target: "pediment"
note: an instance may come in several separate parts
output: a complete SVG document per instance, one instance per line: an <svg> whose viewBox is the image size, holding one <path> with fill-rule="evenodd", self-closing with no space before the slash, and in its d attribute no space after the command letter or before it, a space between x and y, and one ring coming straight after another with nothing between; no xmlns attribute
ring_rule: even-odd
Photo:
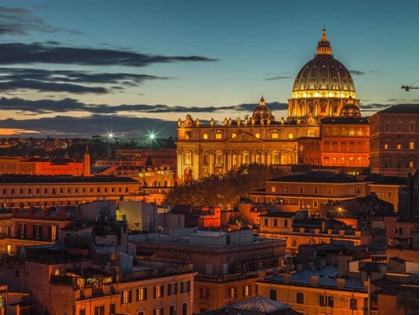
<svg viewBox="0 0 420 315"><path fill-rule="evenodd" d="M230 139L225 142L262 142L262 140L256 137L250 133L246 132L241 132L237 134L236 137Z"/></svg>

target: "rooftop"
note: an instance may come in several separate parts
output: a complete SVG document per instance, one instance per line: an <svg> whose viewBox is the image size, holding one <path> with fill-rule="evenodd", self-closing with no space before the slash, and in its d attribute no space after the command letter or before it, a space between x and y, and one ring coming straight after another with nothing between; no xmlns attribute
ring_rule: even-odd
<svg viewBox="0 0 420 315"><path fill-rule="evenodd" d="M337 289L337 280L335 276L338 272L338 266L329 266L324 268L313 270L306 270L299 272L292 273L291 276L290 284L300 285L307 286L311 286L311 276L318 276L318 287L326 287L334 289ZM364 291L364 283L358 280L350 279L345 279L345 284L343 290L351 290ZM265 279L264 282L284 283L284 275L277 276L273 276Z"/></svg>
<svg viewBox="0 0 420 315"><path fill-rule="evenodd" d="M25 184L54 183L138 183L137 181L131 178L127 177L100 176L82 177L84 176L25 176L27 175L20 176L8 175L0 176L0 184L16 184L20 183Z"/></svg>
<svg viewBox="0 0 420 315"><path fill-rule="evenodd" d="M339 184L344 183L353 183L357 182L356 177L338 174L327 173L317 172L312 173L303 174L295 175L290 175L267 180L267 182L303 182L326 183L335 183Z"/></svg>
<svg viewBox="0 0 420 315"><path fill-rule="evenodd" d="M398 104L400 105L395 105L388 108L384 110L377 112L380 113L417 113L418 115L419 111L419 104Z"/></svg>

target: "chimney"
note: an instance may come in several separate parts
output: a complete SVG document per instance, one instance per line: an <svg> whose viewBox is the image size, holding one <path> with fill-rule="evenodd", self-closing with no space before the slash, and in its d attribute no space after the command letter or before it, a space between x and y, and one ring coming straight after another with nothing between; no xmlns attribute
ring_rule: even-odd
<svg viewBox="0 0 420 315"><path fill-rule="evenodd" d="M277 276L279 272L278 267L273 267L273 276Z"/></svg>
<svg viewBox="0 0 420 315"><path fill-rule="evenodd" d="M83 168L83 176L90 176L90 155L88 151L88 144L86 147L86 151L84 155Z"/></svg>
<svg viewBox="0 0 420 315"><path fill-rule="evenodd" d="M263 270L259 270L258 273L258 280L261 281L265 280L266 276L266 272Z"/></svg>
<svg viewBox="0 0 420 315"><path fill-rule="evenodd" d="M284 283L290 283L291 281L291 275L290 273L286 273L282 276L284 276Z"/></svg>
<svg viewBox="0 0 420 315"><path fill-rule="evenodd" d="M337 285L337 289L344 289L345 284L345 280L347 280L342 278L337 278L336 281Z"/></svg>
<svg viewBox="0 0 420 315"><path fill-rule="evenodd" d="M319 276L311 276L311 285L314 286L318 286Z"/></svg>

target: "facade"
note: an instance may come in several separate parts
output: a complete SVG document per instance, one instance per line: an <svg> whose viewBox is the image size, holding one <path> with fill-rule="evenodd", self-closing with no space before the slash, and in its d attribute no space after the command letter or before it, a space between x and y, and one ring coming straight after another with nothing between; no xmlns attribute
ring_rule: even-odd
<svg viewBox="0 0 420 315"><path fill-rule="evenodd" d="M212 118L209 125L202 125L199 118L194 119L188 114L185 120L178 120L177 160L177 173L181 180L189 181L213 174L222 174L242 164L257 163L276 165L307 163L314 165L322 165L325 161L328 165L367 166L367 153L366 137L370 134L365 120L354 120L354 114L360 119L359 101L356 97L355 87L350 72L334 57L324 28L321 40L318 44L315 57L311 60L299 71L292 88L292 98L288 100L288 117L276 121L263 97L251 116L246 115L243 119L239 117L235 119L225 118L222 125L217 125ZM335 162L322 160L330 155L330 151L339 149L332 146L324 150L320 131L321 119L326 117L353 118L350 123L339 121L341 128L351 125L350 129L354 129L354 134L346 133L345 141L348 152L340 154ZM298 152L303 144L299 139L307 139L315 145L308 144L313 153ZM361 148L360 153L355 154L349 150L353 145ZM320 150L327 151L321 155ZM336 135L331 130L332 136Z"/></svg>
<svg viewBox="0 0 420 315"><path fill-rule="evenodd" d="M372 173L378 173L383 175L407 177L407 174L412 174L418 169L419 161L419 106L415 104L404 104L392 106L369 117L371 131L370 138L370 166Z"/></svg>
<svg viewBox="0 0 420 315"><path fill-rule="evenodd" d="M0 178L0 193L1 209L19 209L33 207L58 207L75 206L92 201L101 200L123 200L136 195L139 191L141 184L132 178L104 176L79 177L55 176L4 176Z"/></svg>
<svg viewBox="0 0 420 315"><path fill-rule="evenodd" d="M194 267L194 271L198 273L195 277L194 292L195 296L193 310L196 313L217 309L257 294L254 284L257 276L257 271L262 268L270 269L283 266L285 240L280 239L254 238L252 230L242 229L234 232L216 231L197 231L186 236L176 236L176 231L172 232L172 240L162 236L156 237L145 235L144 241L139 239L141 235L137 235L131 242L144 251L155 254L157 258L172 261L180 261L192 263Z"/></svg>

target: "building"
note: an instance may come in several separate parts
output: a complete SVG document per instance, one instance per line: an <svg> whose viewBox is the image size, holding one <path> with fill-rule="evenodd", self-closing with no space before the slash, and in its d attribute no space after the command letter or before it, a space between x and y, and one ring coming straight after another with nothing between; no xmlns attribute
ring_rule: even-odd
<svg viewBox="0 0 420 315"><path fill-rule="evenodd" d="M177 156L177 173L181 180L186 181L214 174L222 174L242 164L257 163L276 165L307 163L314 165L321 165L366 166L368 146L366 142L369 132L366 120L360 118L359 103L351 74L344 65L333 57L331 48L324 29L316 50L316 56L301 68L297 75L292 88L292 98L288 100L288 117L276 121L263 97L251 116L246 115L243 119L239 117L235 119L225 118L222 125L217 125L212 118L209 125L202 125L199 118L194 119L189 114L184 121L179 118L178 125ZM335 147L332 142L328 147L321 139L320 126L324 117L338 119L337 121L329 120L330 125L337 124L337 127L325 127L325 137L341 137L343 127L348 131ZM304 140L308 142L310 152L299 151L302 147L306 149ZM343 141L346 146L346 152L338 153ZM361 150L357 155L350 150L359 146ZM333 150L335 159L327 160Z"/></svg>
<svg viewBox="0 0 420 315"><path fill-rule="evenodd" d="M130 236L130 241L143 251L148 252L160 259L171 261L181 261L193 264L196 274L194 282L194 302L193 311L196 313L218 309L232 303L257 294L254 284L259 269L265 268L272 271L274 267L285 268L284 253L285 241L281 239L272 239L255 237L251 229L243 229L231 232L221 231L194 231L188 230L184 232L174 229L170 235L142 234Z"/></svg>
<svg viewBox="0 0 420 315"><path fill-rule="evenodd" d="M419 161L419 108L418 104L403 104L393 106L378 112L368 118L370 126L370 166L372 173L378 173L387 176L394 176L407 177L407 174L413 173L418 169Z"/></svg>

